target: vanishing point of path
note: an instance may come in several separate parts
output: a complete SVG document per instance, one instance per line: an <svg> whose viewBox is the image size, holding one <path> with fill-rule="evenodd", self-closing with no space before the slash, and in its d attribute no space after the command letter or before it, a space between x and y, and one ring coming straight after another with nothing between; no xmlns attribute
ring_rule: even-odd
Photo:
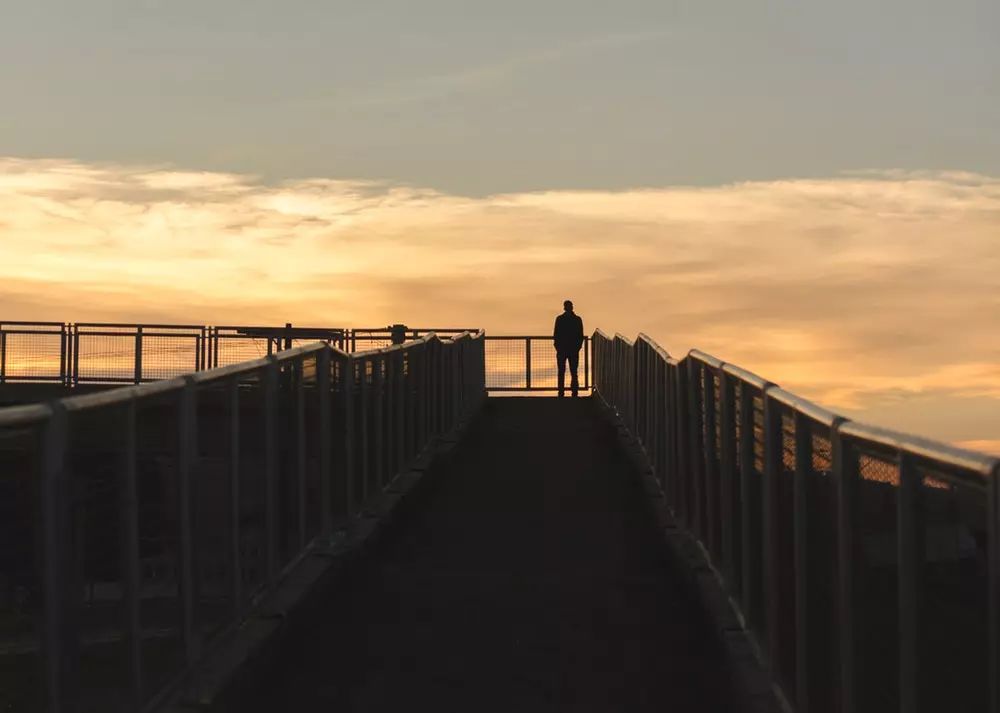
<svg viewBox="0 0 1000 713"><path fill-rule="evenodd" d="M263 712L292 711L319 712L427 710L439 713L566 711L728 711L737 710L723 655L716 647L695 603L686 598L642 510L641 491L609 428L590 399L493 398L458 448L448 466L421 492L369 559L351 573L307 636L281 655L282 665L240 709Z"/></svg>

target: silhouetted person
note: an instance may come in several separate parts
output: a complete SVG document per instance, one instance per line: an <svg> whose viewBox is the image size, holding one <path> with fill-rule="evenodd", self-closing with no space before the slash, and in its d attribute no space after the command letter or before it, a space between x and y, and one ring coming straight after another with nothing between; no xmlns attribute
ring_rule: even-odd
<svg viewBox="0 0 1000 713"><path fill-rule="evenodd" d="M571 389L573 398L578 396L578 375L579 353L584 341L583 321L573 310L573 303L568 299L564 303L564 313L558 316L555 321L553 339L557 354L558 374L558 395L561 399L564 395L565 374L566 362L568 361L571 374Z"/></svg>

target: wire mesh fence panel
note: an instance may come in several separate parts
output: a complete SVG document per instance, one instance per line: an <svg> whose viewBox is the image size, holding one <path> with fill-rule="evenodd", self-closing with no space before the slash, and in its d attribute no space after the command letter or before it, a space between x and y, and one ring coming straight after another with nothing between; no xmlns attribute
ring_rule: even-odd
<svg viewBox="0 0 1000 713"><path fill-rule="evenodd" d="M986 484L958 480L930 467L919 468L920 488L918 503L923 524L919 535L924 551L918 572L918 592L923 591L918 603L917 633L918 673L916 682L923 711L958 710L976 713L989 710L990 660L987 623L989 619L988 544L988 513Z"/></svg>
<svg viewBox="0 0 1000 713"><path fill-rule="evenodd" d="M43 677L42 620L44 594L36 557L37 546L36 539L38 513L39 439L35 426L0 428L0 711L43 710L45 705L45 682Z"/></svg>
<svg viewBox="0 0 1000 713"><path fill-rule="evenodd" d="M157 690L181 667L184 659L181 625L179 579L179 554L178 450L179 440L177 393L169 393L140 399L136 403L136 478L138 510L139 569L141 646L144 690L148 694Z"/></svg>
<svg viewBox="0 0 1000 713"><path fill-rule="evenodd" d="M155 334L142 336L141 363L141 379L146 380L154 380L167 379L196 371L201 365L202 338L200 334L171 335Z"/></svg>
<svg viewBox="0 0 1000 713"><path fill-rule="evenodd" d="M30 328L19 326L15 328L3 328L0 332L0 374L6 380L60 381L65 369L65 339L61 329L48 327L42 328Z"/></svg>
<svg viewBox="0 0 1000 713"><path fill-rule="evenodd" d="M558 385L558 363L557 352L550 338L536 338L531 340L531 361L530 365L531 377L531 387L535 389L555 389ZM564 367L564 385L568 392L571 385L571 367L567 362ZM577 359L578 384L582 384L582 359Z"/></svg>
<svg viewBox="0 0 1000 713"><path fill-rule="evenodd" d="M93 334L82 333L77 335L77 345L74 352L75 372L78 382L110 382L117 383L134 381L136 372L136 339L134 334L113 334L108 332Z"/></svg>
<svg viewBox="0 0 1000 713"><path fill-rule="evenodd" d="M263 373L257 372L240 378L238 394L238 416L239 542L241 587L244 606L250 603L267 582L267 566L266 562L267 540L265 495L266 489L264 467L265 462L264 395Z"/></svg>
<svg viewBox="0 0 1000 713"><path fill-rule="evenodd" d="M859 588L857 599L857 680L859 711L881 711L898 709L899 672L898 587L899 564L897 554L897 517L899 474L898 465L888 457L874 453L860 452L859 462L857 532L858 548L855 554L855 579Z"/></svg>
<svg viewBox="0 0 1000 713"><path fill-rule="evenodd" d="M227 366L263 358L274 351L273 344L269 351L269 339L262 337L250 337L242 335L218 334L213 338L212 353L212 365L217 366Z"/></svg>
<svg viewBox="0 0 1000 713"><path fill-rule="evenodd" d="M122 404L69 413L68 427L70 436L67 459L72 485L72 556L70 570L75 573L73 591L79 652L80 689L77 696L81 710L123 711L129 707L130 657L126 627L125 582L121 553L121 531L128 513L122 510L121 485L126 473L126 411Z"/></svg>
<svg viewBox="0 0 1000 713"><path fill-rule="evenodd" d="M772 631L776 631L778 638L778 675L787 691L794 691L796 680L796 635L794 614L796 605L794 540L795 524L795 451L796 429L794 413L790 408L774 405L781 410L775 425L781 429L777 435L779 452L773 475L778 479L775 488L776 508L772 515L776 521L773 527L773 532L776 539L775 551L777 555L777 591L771 594L777 597L777 611L781 612L776 623L772 622Z"/></svg>
<svg viewBox="0 0 1000 713"><path fill-rule="evenodd" d="M832 713L838 709L839 611L837 604L839 574L837 543L837 504L833 468L832 446L829 427L810 423L810 467L807 474L805 526L807 558L807 625L809 633L808 649L805 654L807 663L809 695L809 709L818 713Z"/></svg>
<svg viewBox="0 0 1000 713"><path fill-rule="evenodd" d="M232 582L233 568L238 566L232 555L233 549L231 539L234 513L233 493L231 488L232 448L230 388L227 381L215 381L200 386L196 393L196 413L197 433L196 456L191 475L193 536L195 544L194 557L196 620L200 635L207 640L223 629L234 609Z"/></svg>
<svg viewBox="0 0 1000 713"><path fill-rule="evenodd" d="M488 340L485 344L486 376L487 389L526 389L529 385L527 379L527 352L526 341L522 339Z"/></svg>

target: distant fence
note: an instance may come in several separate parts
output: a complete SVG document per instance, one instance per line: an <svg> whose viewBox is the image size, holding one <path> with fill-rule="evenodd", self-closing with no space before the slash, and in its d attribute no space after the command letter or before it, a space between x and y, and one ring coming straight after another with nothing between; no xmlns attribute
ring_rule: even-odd
<svg viewBox="0 0 1000 713"><path fill-rule="evenodd" d="M239 624L314 543L327 543L441 434L446 433L478 409L485 394L482 332L443 338L421 336L402 345L352 353L320 343L295 347L263 358L171 379L67 398L45 404L0 409L0 710L135 711L151 707L223 634ZM40 338L67 338L61 325L50 325L39 330ZM143 340L160 331L143 328Z"/></svg>
<svg viewBox="0 0 1000 713"><path fill-rule="evenodd" d="M279 326L217 326L142 324L32 322L0 321L0 383L49 383L73 386L84 384L140 384L256 359L319 340L349 353L392 345L394 328L342 328ZM486 347L487 389L499 392L549 392L557 390L556 355L551 336L487 336ZM397 337L410 341L431 333L444 337L474 330L450 328L412 328L403 326ZM589 339L580 353L580 388L585 391L591 387Z"/></svg>
<svg viewBox="0 0 1000 713"><path fill-rule="evenodd" d="M864 711L1000 711L1000 539L998 535L999 460L942 444L855 423L793 395L751 373L695 350L677 361L643 334L634 342L619 335L611 338L598 331L593 338L595 392L613 409L644 448L668 504L681 524L700 540L787 700L798 712L849 713Z"/></svg>

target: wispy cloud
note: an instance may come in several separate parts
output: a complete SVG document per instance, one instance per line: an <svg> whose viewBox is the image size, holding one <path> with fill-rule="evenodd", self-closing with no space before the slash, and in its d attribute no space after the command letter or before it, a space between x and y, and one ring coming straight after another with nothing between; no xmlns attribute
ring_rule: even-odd
<svg viewBox="0 0 1000 713"><path fill-rule="evenodd" d="M460 67L451 71L386 84L335 98L340 107L362 108L382 107L439 100L463 93L482 90L506 81L541 66L568 61L601 52L631 47L663 39L669 34L664 29L637 32L616 33L584 38L548 47L522 51L514 55L489 62Z"/></svg>
<svg viewBox="0 0 1000 713"><path fill-rule="evenodd" d="M0 159L0 318L295 322L365 325L392 323L480 324L495 332L544 332L563 298L573 298L589 326L652 334L676 354L697 345L833 407L874 414L889 425L930 430L900 403L941 410L932 435L957 440L997 440L1000 429L1000 178L965 173L877 172L831 178L744 183L708 188L668 187L616 192L562 191L500 195L478 199L387 183L317 179L268 185L242 175L143 167Z"/></svg>

